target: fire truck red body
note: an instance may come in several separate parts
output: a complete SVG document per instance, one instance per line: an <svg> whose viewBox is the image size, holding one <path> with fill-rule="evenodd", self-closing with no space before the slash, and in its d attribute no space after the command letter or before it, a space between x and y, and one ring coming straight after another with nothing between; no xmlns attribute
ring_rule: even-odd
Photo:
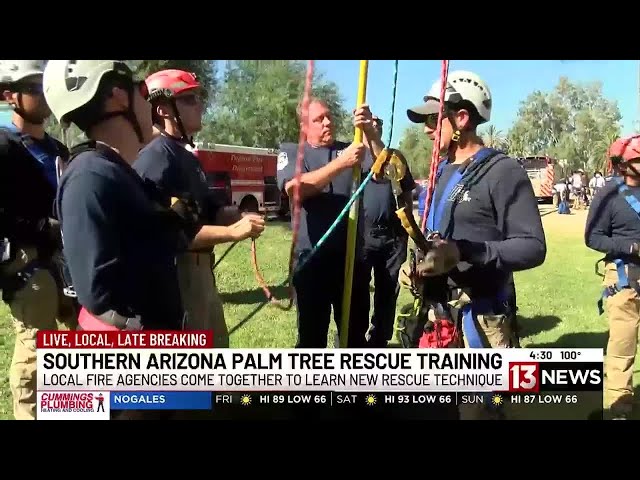
<svg viewBox="0 0 640 480"><path fill-rule="evenodd" d="M192 150L199 160L207 178L210 189L227 205L238 206L241 211L248 211L259 212L268 216L277 215L280 209L281 201L281 195L277 185L277 149L258 148L216 144L196 144L196 148Z"/></svg>

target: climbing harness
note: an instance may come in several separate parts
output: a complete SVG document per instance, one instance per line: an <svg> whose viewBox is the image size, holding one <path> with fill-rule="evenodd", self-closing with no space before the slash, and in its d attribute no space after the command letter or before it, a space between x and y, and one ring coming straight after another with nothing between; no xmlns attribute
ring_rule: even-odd
<svg viewBox="0 0 640 480"><path fill-rule="evenodd" d="M48 153L28 135L22 133L12 122L11 124L0 126L0 149L4 154L8 149L10 140L22 144L32 157L40 164L44 176L55 190L57 187L57 167L61 162L57 145L49 135L45 137L55 154ZM47 263L53 263L54 258L41 258L41 249L36 246L37 258L27 262L17 270L6 276L0 274L0 288L3 292L3 297L7 300L18 290L27 283L32 276ZM34 230L45 236L46 228L51 228L51 220L46 218L32 219L23 218L19 220L23 227L30 224ZM3 238L1 243L2 249L2 258L0 263L4 262L9 263L17 252L16 246L7 238Z"/></svg>
<svg viewBox="0 0 640 480"><path fill-rule="evenodd" d="M597 304L600 316L604 313L604 308L603 304L605 299L612 296L626 288L632 288L640 294L640 286L637 281L630 282L626 270L625 262L621 259L614 259L613 262L616 266L618 280L614 285L605 287ZM615 177L612 179L617 185L617 191L640 218L640 201L633 195L628 187L624 182L623 177ZM606 257L597 261L595 265L596 274L600 275L598 271L599 264L607 260Z"/></svg>

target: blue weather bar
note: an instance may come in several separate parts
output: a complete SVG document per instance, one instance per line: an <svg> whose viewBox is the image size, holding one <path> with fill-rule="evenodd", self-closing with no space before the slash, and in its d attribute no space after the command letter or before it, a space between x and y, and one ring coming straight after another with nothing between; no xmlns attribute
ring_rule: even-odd
<svg viewBox="0 0 640 480"><path fill-rule="evenodd" d="M212 406L212 396L211 392L131 392L110 392L110 410L211 410Z"/></svg>

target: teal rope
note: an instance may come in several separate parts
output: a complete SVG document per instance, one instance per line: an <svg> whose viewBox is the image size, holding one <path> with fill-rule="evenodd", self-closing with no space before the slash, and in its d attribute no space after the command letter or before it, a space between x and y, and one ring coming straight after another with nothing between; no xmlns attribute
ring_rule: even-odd
<svg viewBox="0 0 640 480"><path fill-rule="evenodd" d="M388 148L391 144L393 131L395 107L397 87L398 71L398 60L396 60L394 66L394 78L393 85L392 102L390 118L390 126L387 140L386 145Z"/></svg>
<svg viewBox="0 0 640 480"><path fill-rule="evenodd" d="M296 269L298 272L305 265L326 241L335 230L339 224L348 213L352 205L357 199L373 176L373 172L371 170L369 173L361 183L347 203L336 219L308 254L301 258ZM398 60L395 60L394 71L393 91L390 126L386 145L390 147L393 131L393 122L395 109L398 73Z"/></svg>

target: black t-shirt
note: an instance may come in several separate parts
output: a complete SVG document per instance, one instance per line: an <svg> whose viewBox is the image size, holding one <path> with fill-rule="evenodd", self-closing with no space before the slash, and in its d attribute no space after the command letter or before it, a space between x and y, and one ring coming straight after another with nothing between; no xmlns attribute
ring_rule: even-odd
<svg viewBox="0 0 640 480"><path fill-rule="evenodd" d="M183 315L175 262L179 229L170 227L172 218L168 211L152 200L151 191L146 189L143 181L129 165L110 148L102 147L81 153L72 160L61 179L57 202L57 206L62 225L65 255L79 302L91 312L98 315L112 309L125 316L140 315L145 329L180 329Z"/></svg>
<svg viewBox="0 0 640 480"><path fill-rule="evenodd" d="M640 242L640 218L625 199L623 195L631 195L640 200L640 187L629 187L627 192L619 193L616 179L605 183L605 186L600 189L593 199L590 207L585 230L585 242L588 247L597 251L604 253L608 260L619 259L633 263L640 263L640 259L634 255L630 255L631 244Z"/></svg>
<svg viewBox="0 0 640 480"><path fill-rule="evenodd" d="M543 263L546 256L546 240L533 188L525 171L514 158L501 156L487 162L475 179L467 184L459 182L442 204L443 215L439 225L427 224L430 230L437 230L445 237L458 241L463 263L459 265L460 273L454 271L451 275L460 286L470 286L479 293L491 293L510 278L512 272L533 268ZM435 211L441 202L446 186L460 165L446 163L437 182L431 209ZM482 151L475 155L487 153Z"/></svg>
<svg viewBox="0 0 640 480"><path fill-rule="evenodd" d="M141 150L133 167L143 179L153 182L162 196L162 202L169 207L171 197L182 198L189 198L197 204L202 223L209 224L214 224L217 211L221 206L210 192L206 177L196 156L185 148L184 144L170 137L160 135Z"/></svg>
<svg viewBox="0 0 640 480"><path fill-rule="evenodd" d="M319 194L306 198L301 204L300 225L296 250L299 253L309 250L319 241L336 219L351 197L351 189L353 181L352 170L348 169L339 173ZM305 144L302 171L304 173L316 170L336 159L350 144L336 141L331 147L315 147ZM338 225L336 229L318 251L316 255L320 257L343 262L346 249L348 214ZM284 189L285 184L295 177L296 162L298 149L298 144L286 143L280 146L277 177L279 189ZM356 251L361 251L362 246L364 222L362 196L359 200L358 232L356 246ZM362 181L372 163L371 156L367 155L363 163Z"/></svg>
<svg viewBox="0 0 640 480"><path fill-rule="evenodd" d="M35 241L33 223L39 223L48 218L54 216L54 203L56 191L56 177L48 172L45 166L36 159L27 149L18 135L0 128L0 230L0 238L11 236L13 241L27 244ZM68 158L68 150L63 144L47 135L44 140L30 139L43 152L49 155L52 162L58 155L65 163Z"/></svg>

